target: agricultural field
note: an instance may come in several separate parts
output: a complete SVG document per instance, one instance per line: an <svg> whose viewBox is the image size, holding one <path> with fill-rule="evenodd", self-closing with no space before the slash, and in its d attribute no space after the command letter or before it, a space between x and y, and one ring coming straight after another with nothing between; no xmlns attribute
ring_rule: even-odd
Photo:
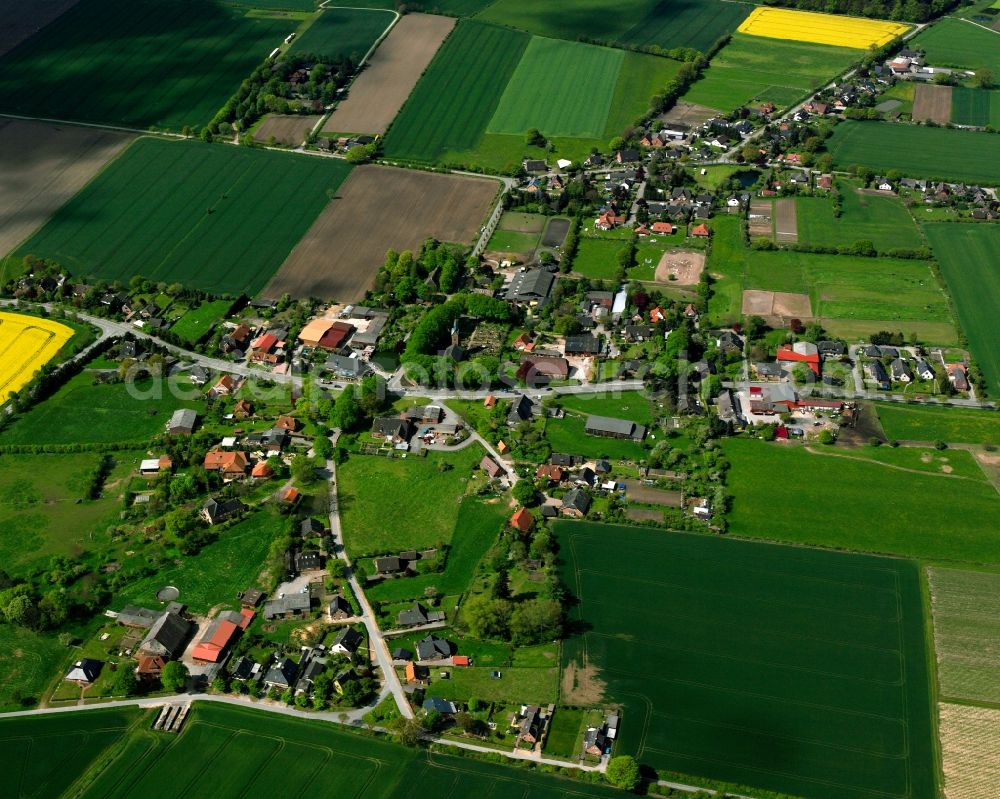
<svg viewBox="0 0 1000 799"><path fill-rule="evenodd" d="M365 592L372 601L393 601L423 598L425 588L433 586L441 596L460 595L465 592L478 564L495 541L507 518L507 507L498 503L490 504L471 498L462 500L456 519L444 572L384 581Z"/></svg>
<svg viewBox="0 0 1000 799"><path fill-rule="evenodd" d="M0 775L0 795L11 797L60 797L99 756L127 735L142 714L137 708L116 708L90 711L85 714L57 714L37 716L33 718L10 718L0 720L0 737L8 766Z"/></svg>
<svg viewBox="0 0 1000 799"><path fill-rule="evenodd" d="M957 307L958 317L972 353L992 394L1000 393L1000 344L997 340L994 310L1000 302L1000 273L995 267L995 254L1000 251L1000 227L990 225L956 224L941 223L924 225L923 230L940 265L941 272Z"/></svg>
<svg viewBox="0 0 1000 799"><path fill-rule="evenodd" d="M6 3L0 6L0 57L40 30L78 2L80 0L36 0L29 5L18 3Z"/></svg>
<svg viewBox="0 0 1000 799"><path fill-rule="evenodd" d="M292 44L288 51L308 53L334 58L349 57L357 65L395 18L394 12L386 10L347 8L328 8L322 10L319 16Z"/></svg>
<svg viewBox="0 0 1000 799"><path fill-rule="evenodd" d="M983 28L955 18L946 18L940 20L923 31L910 42L912 46L925 51L927 63L934 66L951 67L972 70L986 68L991 70L994 75L1000 75L1000 36Z"/></svg>
<svg viewBox="0 0 1000 799"><path fill-rule="evenodd" d="M455 21L451 18L422 14L405 14L395 26L370 59L365 69L352 84L346 99L339 104L324 126L324 132L384 134L410 95L418 81L454 27Z"/></svg>
<svg viewBox="0 0 1000 799"><path fill-rule="evenodd" d="M279 297L286 293L296 297L316 297L347 302L360 300L371 285L388 249L417 251L424 240L431 237L440 241L471 245L490 211L500 185L495 180L370 165L356 168L339 191L337 201L328 205L292 252L263 292L268 297Z"/></svg>
<svg viewBox="0 0 1000 799"><path fill-rule="evenodd" d="M183 794L205 783L221 761L235 765L228 777L212 789L218 799L236 799L252 795L301 794L313 792L321 796L355 795L360 785L372 799L427 796L488 795L496 799L563 799L568 795L609 799L622 795L618 789L446 754L405 747L320 720L285 717L250 709L195 701L179 736L150 732L145 722L135 725L124 747L82 792L83 799L120 799L137 795L158 796ZM120 736L119 727L105 722L107 710L56 715L62 729L86 741L104 723ZM43 763L23 747L11 752L9 775L21 775L24 762L48 771L58 758ZM50 717L12 721L11 738L30 735L35 728L44 736ZM61 776L64 786L78 777L90 762L62 762ZM88 750L92 759L101 751L95 746Z"/></svg>
<svg viewBox="0 0 1000 799"><path fill-rule="evenodd" d="M940 562L1000 564L994 534L980 523L1000 512L1000 496L985 478L932 472L909 463L906 449L879 448L877 460L835 447L791 448L750 440L729 440L723 445L731 464L727 482L733 501L729 517L731 534L744 537L905 556ZM785 501L775 502L773 478L775 474L783 475L781 491ZM948 496L948 502L922 501L935 496ZM904 501L886 501L893 496L909 498ZM938 534L943 528L949 531L948 537ZM962 507L962 513L955 514L954 507Z"/></svg>
<svg viewBox="0 0 1000 799"><path fill-rule="evenodd" d="M806 245L830 247L849 246L859 240L869 240L881 254L893 249L915 249L925 244L917 225L899 198L861 189L846 181L838 181L836 186L842 200L842 209L840 217L833 217L833 201L816 197L796 197L798 242Z"/></svg>
<svg viewBox="0 0 1000 799"><path fill-rule="evenodd" d="M116 521L122 506L122 497L129 474L138 466L141 453L122 451L113 454L114 464L100 499L92 500L87 495L90 479L103 455L96 453L33 454L5 454L0 461L0 559L6 572L16 576L27 576L35 569L44 569L55 555L81 560L98 550L106 549L111 544L107 528Z"/></svg>
<svg viewBox="0 0 1000 799"><path fill-rule="evenodd" d="M163 433L167 422L174 411L183 407L189 407L201 397L201 389L192 389L189 383L143 380L130 384L97 382L93 374L85 371L72 378L53 395L17 418L0 432L0 444L56 444L130 442L141 443Z"/></svg>
<svg viewBox="0 0 1000 799"><path fill-rule="evenodd" d="M885 434L889 439L919 441L943 441L950 444L991 444L1000 445L1000 414L989 411L958 407L938 407L923 405L902 405L898 403L875 403L875 408Z"/></svg>
<svg viewBox="0 0 1000 799"><path fill-rule="evenodd" d="M117 132L10 119L0 119L0 283L4 277L2 259L40 226L128 144L130 137Z"/></svg>
<svg viewBox="0 0 1000 799"><path fill-rule="evenodd" d="M961 87L952 88L951 121L956 124L983 127L987 126L1000 127L1000 91Z"/></svg>
<svg viewBox="0 0 1000 799"><path fill-rule="evenodd" d="M1000 183L1000 138L992 134L955 129L922 127L872 122L844 121L836 126L826 145L834 160L834 168L847 169L853 165L866 166L880 172L896 170L907 176L927 179L961 181L991 185Z"/></svg>
<svg viewBox="0 0 1000 799"><path fill-rule="evenodd" d="M222 530L216 540L202 548L197 555L182 557L171 565L159 570L153 575L132 581L114 599L115 607L133 604L158 608L156 593L163 587L169 585L180 589L180 599L192 613L205 613L220 603L231 603L239 592L250 586L256 586L272 539L284 528L284 520L271 510L258 510L233 525Z"/></svg>
<svg viewBox="0 0 1000 799"><path fill-rule="evenodd" d="M737 33L715 57L701 79L694 84L682 99L688 102L726 112L742 106L770 101L780 108L791 106L819 86L844 71L858 56L857 50L820 44L774 40L769 40L764 47L759 38Z"/></svg>
<svg viewBox="0 0 1000 799"><path fill-rule="evenodd" d="M369 554L395 553L405 549L421 549L450 543L472 471L485 454L480 446L475 445L450 453L429 452L426 457L389 458L381 456L352 455L338 470L338 493L346 550L354 557ZM405 501L400 504L400 491L405 485ZM398 508L398 513L387 512L387 508ZM451 468L442 469L442 464L449 464Z"/></svg>
<svg viewBox="0 0 1000 799"><path fill-rule="evenodd" d="M476 17L483 20L523 29L537 35L576 40L580 38L624 45L657 46L662 48L689 47L706 52L722 37L732 32L747 15L749 8L740 4L705 0L696 4L681 0L626 0L616 5L614 14L609 14L606 3L599 0L574 0L571 6L538 2L534 0L497 0Z"/></svg>
<svg viewBox="0 0 1000 799"><path fill-rule="evenodd" d="M323 117L319 115L279 114L268 114L254 128L252 134L254 141L266 145L278 145L290 147L297 147L303 144L313 129Z"/></svg>
<svg viewBox="0 0 1000 799"><path fill-rule="evenodd" d="M943 767L945 799L993 799L996 786L1000 784L1000 709L979 707L947 703L940 703L939 708L939 722Z"/></svg>
<svg viewBox="0 0 1000 799"><path fill-rule="evenodd" d="M913 121L922 122L932 121L943 126L951 121L953 106L953 87L949 86L929 84L920 84L915 87L911 114Z"/></svg>
<svg viewBox="0 0 1000 799"><path fill-rule="evenodd" d="M933 568L927 571L933 610L935 647L938 664L938 675L941 696L948 700L962 700L975 702L1000 703L1000 573L992 573Z"/></svg>
<svg viewBox="0 0 1000 799"><path fill-rule="evenodd" d="M211 333L215 326L229 311L234 304L229 300L204 301L196 308L186 311L169 330L187 345L195 345Z"/></svg>
<svg viewBox="0 0 1000 799"><path fill-rule="evenodd" d="M62 348L73 336L73 329L54 321L17 313L0 312L0 404L5 403L8 398L28 384L37 372L57 355Z"/></svg>
<svg viewBox="0 0 1000 799"><path fill-rule="evenodd" d="M907 24L854 17L767 7L757 7L743 22L738 29L740 33L772 39L789 40L866 50L871 47L881 47L911 28Z"/></svg>
<svg viewBox="0 0 1000 799"><path fill-rule="evenodd" d="M168 283L176 282L223 295L255 294L265 284L329 201L329 196L351 171L345 162L246 148L212 146L199 142L139 138L17 250L16 255L31 254L59 262L77 278L92 277L127 282L136 274Z"/></svg>
<svg viewBox="0 0 1000 799"><path fill-rule="evenodd" d="M559 521L554 526L564 560L562 578L578 601L571 615L586 631L564 643L561 702L573 705L598 701L623 705L623 723L617 754L631 753L654 768L815 799L863 799L879 793L914 799L934 795L935 783L930 696L918 566L908 561L737 541L722 538ZM757 515L755 522L766 525L767 515Z"/></svg>
<svg viewBox="0 0 1000 799"><path fill-rule="evenodd" d="M164 4L153 0L81 0L48 26L0 60L0 112L47 118L92 122L141 128L154 127L173 130L206 125L251 70L299 24L295 21L253 15L223 3L181 0ZM150 54L150 41L156 41L156 56Z"/></svg>

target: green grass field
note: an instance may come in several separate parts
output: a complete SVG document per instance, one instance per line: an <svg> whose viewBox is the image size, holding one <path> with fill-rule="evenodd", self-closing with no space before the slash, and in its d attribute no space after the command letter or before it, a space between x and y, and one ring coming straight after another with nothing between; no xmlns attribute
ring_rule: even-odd
<svg viewBox="0 0 1000 799"><path fill-rule="evenodd" d="M58 261L78 278L89 276L128 283L137 273L152 280L176 282L223 295L256 294L277 270L351 169L345 162L252 149L145 138L135 142L23 244L14 256L30 254Z"/></svg>
<svg viewBox="0 0 1000 799"><path fill-rule="evenodd" d="M193 613L204 613L219 603L232 603L239 592L248 587L256 586L271 541L283 527L283 521L275 514L265 509L253 513L220 533L219 538L206 546L196 555L181 558L180 563L161 570L153 575L130 583L115 599L115 607L131 603L157 608L156 592L165 585L172 585L180 589L180 601L184 602Z"/></svg>
<svg viewBox="0 0 1000 799"><path fill-rule="evenodd" d="M629 440L599 437L586 434L586 415L567 414L563 419L547 419L545 425L545 436L554 452L582 455L589 458L607 457L613 460L623 459L632 460L642 460L648 453L643 444Z"/></svg>
<svg viewBox="0 0 1000 799"><path fill-rule="evenodd" d="M333 57L347 56L357 64L393 20L394 16L391 11L344 8L323 9L321 14L291 46L290 51L301 52Z"/></svg>
<svg viewBox="0 0 1000 799"><path fill-rule="evenodd" d="M0 795L7 797L60 797L98 756L124 737L142 715L135 707L91 711L84 714L58 714L0 720L0 737L8 766L0 774Z"/></svg>
<svg viewBox="0 0 1000 799"><path fill-rule="evenodd" d="M761 46L760 38L736 33L731 40L713 59L703 78L694 84L684 96L684 100L726 112L747 104L757 104L770 101L780 108L792 105L810 91L844 71L859 56L855 50L818 44L769 39L765 47Z"/></svg>
<svg viewBox="0 0 1000 799"><path fill-rule="evenodd" d="M953 129L871 122L845 121L835 127L833 134L826 142L837 169L846 169L853 165L866 166L881 172L895 169L905 175L920 178L974 182L992 185L1000 182L1000 137L986 133Z"/></svg>
<svg viewBox="0 0 1000 799"><path fill-rule="evenodd" d="M113 453L116 464L106 483L104 497L92 501L86 497L90 477L103 457L96 453L43 454L39 455L15 454L0 456L0 561L7 573L22 576L37 568L44 569L56 554L81 561L86 554L109 545L108 527L117 520L121 505L123 482L138 465L141 453L125 452Z"/></svg>
<svg viewBox="0 0 1000 799"><path fill-rule="evenodd" d="M544 750L546 755L569 758L580 748L583 731L582 726L588 711L581 709L559 708L553 717L545 744Z"/></svg>
<svg viewBox="0 0 1000 799"><path fill-rule="evenodd" d="M0 712L21 710L37 704L54 673L70 657L68 649L57 642L57 638L53 633L43 634L9 624L0 625ZM0 724L0 737L4 734Z"/></svg>
<svg viewBox="0 0 1000 799"><path fill-rule="evenodd" d="M435 696L456 701L465 701L474 697L485 701L496 702L548 704L557 701L559 678L559 668L554 660L550 668L531 668L507 667L501 668L502 679L492 679L493 667L475 667L451 669L447 680L433 680L427 690L427 696Z"/></svg>
<svg viewBox="0 0 1000 799"><path fill-rule="evenodd" d="M369 554L393 553L405 549L417 549L450 543L471 472L485 454L480 446L474 445L452 453L429 452L427 457L388 458L376 456L354 455L338 469L338 489L346 550L354 557ZM452 467L442 470L442 464L448 464Z"/></svg>
<svg viewBox="0 0 1000 799"><path fill-rule="evenodd" d="M928 579L932 600L935 646L941 695L946 698L1000 704L1000 578L1000 574L934 568L928 570Z"/></svg>
<svg viewBox="0 0 1000 799"><path fill-rule="evenodd" d="M0 444L64 444L81 443L142 442L162 433L169 418L176 409L191 406L193 401L179 398L171 390L171 382L142 381L132 384L95 384L93 374L83 372L70 380L50 398L35 406L0 433ZM200 398L200 390L187 385L186 391Z"/></svg>
<svg viewBox="0 0 1000 799"><path fill-rule="evenodd" d="M997 339L995 309L1000 301L1000 271L996 267L996 255L1000 250L1000 227L989 225L962 225L942 223L924 225L923 229L940 265L941 272L956 303L958 316L972 353L992 394L1000 394L1000 343Z"/></svg>
<svg viewBox="0 0 1000 799"><path fill-rule="evenodd" d="M983 127L990 125L996 127L1000 126L1000 91L979 89L958 86L952 89L952 112L951 121L957 124Z"/></svg>
<svg viewBox="0 0 1000 799"><path fill-rule="evenodd" d="M539 233L523 233L505 230L497 230L491 237L486 248L492 251L514 253L532 253L539 244Z"/></svg>
<svg viewBox="0 0 1000 799"><path fill-rule="evenodd" d="M886 436L891 439L921 441L943 441L947 443L982 444L1000 444L1000 414L990 411L956 407L916 405L903 405L896 403L876 403L875 407Z"/></svg>
<svg viewBox="0 0 1000 799"><path fill-rule="evenodd" d="M845 181L839 181L837 185L842 201L842 212L839 218L833 216L833 201L823 198L802 196L795 199L796 204L799 244L834 247L848 245L860 240L870 240L880 253L897 248L917 248L925 243L912 217L898 198L859 192L855 186Z"/></svg>
<svg viewBox="0 0 1000 799"><path fill-rule="evenodd" d="M573 260L573 271L583 276L593 279L613 280L619 268L618 259L619 252L624 249L625 242L613 239L599 239L580 237L577 253Z"/></svg>
<svg viewBox="0 0 1000 799"><path fill-rule="evenodd" d="M385 581L365 591L372 601L393 601L425 597L424 589L433 586L442 595L459 595L465 592L478 564L495 541L507 517L508 508L500 504L488 504L472 498L465 498L460 506L451 538L451 547L444 572L420 575L413 577Z"/></svg>
<svg viewBox="0 0 1000 799"><path fill-rule="evenodd" d="M196 308L185 312L171 328L171 332L187 344L192 345L196 344L209 334L217 323L228 313L233 304L230 300L206 301Z"/></svg>
<svg viewBox="0 0 1000 799"><path fill-rule="evenodd" d="M561 546L563 579L579 602L571 613L587 630L563 645L562 703L573 703L573 695L601 693L604 701L624 706L617 754L632 753L652 767L813 799L866 799L877 794L920 799L936 794L929 681L918 565L908 561L730 540L722 538L558 521L554 529ZM768 471L766 484L783 492L780 499L768 492L772 506L788 505L788 472ZM766 526L766 514L755 519Z"/></svg>
<svg viewBox="0 0 1000 799"><path fill-rule="evenodd" d="M928 64L974 70L985 68L991 69L994 75L1000 75L1000 35L964 21L951 18L941 20L921 33L912 40L912 45L925 51Z"/></svg>
<svg viewBox="0 0 1000 799"><path fill-rule="evenodd" d="M734 31L750 11L749 7L738 4L704 0L698 3L690 3L683 0L624 0L616 5L613 13L609 13L607 4L599 0L576 0L570 5L540 3L535 0L497 0L479 14L479 18L524 29L536 34L573 40L580 38L630 45L654 45L664 48L689 47L706 52L719 38Z"/></svg>
<svg viewBox="0 0 1000 799"><path fill-rule="evenodd" d="M732 465L727 480L732 499L729 528L734 535L853 550L897 555L941 562L1000 564L994 533L980 522L1000 514L1000 496L989 482L913 468L906 450L879 449L876 461L871 452L855 453L848 449L783 447L750 440L729 440L723 445ZM887 497L899 497L899 501L887 501Z"/></svg>
<svg viewBox="0 0 1000 799"><path fill-rule="evenodd" d="M624 54L621 50L539 37L533 37L516 68L486 129L490 134L522 134L531 128L537 128L547 136L598 138L603 136Z"/></svg>
<svg viewBox="0 0 1000 799"><path fill-rule="evenodd" d="M470 21L462 21L441 47L393 123L384 144L387 157L433 162L448 151L461 151L474 149L493 114L530 38L527 34Z"/></svg>
<svg viewBox="0 0 1000 799"><path fill-rule="evenodd" d="M648 426L653 422L654 402L636 390L605 395L595 394L566 395L559 397L558 406L569 412L599 415L628 419L639 424Z"/></svg>
<svg viewBox="0 0 1000 799"><path fill-rule="evenodd" d="M297 28L298 21L254 17L222 3L180 0L165 3L154 0L83 0L0 61L0 112L144 128L152 126L175 130L206 125L248 74L282 39Z"/></svg>

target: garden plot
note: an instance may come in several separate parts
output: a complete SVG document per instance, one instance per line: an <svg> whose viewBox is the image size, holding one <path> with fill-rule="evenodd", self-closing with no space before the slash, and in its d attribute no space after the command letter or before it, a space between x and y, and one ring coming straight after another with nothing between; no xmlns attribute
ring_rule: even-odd
<svg viewBox="0 0 1000 799"><path fill-rule="evenodd" d="M771 200L761 199L756 199L751 202L749 217L749 234L752 236L763 236L769 238L773 236L774 228L772 219L773 209L773 204Z"/></svg>
<svg viewBox="0 0 1000 799"><path fill-rule="evenodd" d="M782 198L776 200L774 204L775 226L775 238L778 243L797 243L798 237L797 215L795 198Z"/></svg>

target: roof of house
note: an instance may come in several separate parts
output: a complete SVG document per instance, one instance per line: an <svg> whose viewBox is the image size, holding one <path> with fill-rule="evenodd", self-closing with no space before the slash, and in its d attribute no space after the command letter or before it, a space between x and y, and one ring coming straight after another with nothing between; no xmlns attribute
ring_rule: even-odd
<svg viewBox="0 0 1000 799"><path fill-rule="evenodd" d="M600 352L600 344L599 340L596 336L588 335L567 336L565 340L565 350L566 354L592 354Z"/></svg>
<svg viewBox="0 0 1000 799"><path fill-rule="evenodd" d="M350 604L343 595L335 595L330 601L328 608L329 615L333 616L342 613L352 616L354 612Z"/></svg>
<svg viewBox="0 0 1000 799"><path fill-rule="evenodd" d="M175 613L163 613L153 625L139 646L139 651L150 651L155 654L164 653L170 658L176 657L182 650L190 633L191 627L187 621Z"/></svg>
<svg viewBox="0 0 1000 799"><path fill-rule="evenodd" d="M575 488L564 495L562 503L562 508L571 508L581 513L586 514L591 504L592 500L589 494L580 488Z"/></svg>
<svg viewBox="0 0 1000 799"><path fill-rule="evenodd" d="M534 519L531 513L525 508L521 508L514 513L510 519L510 525L514 528L524 533L529 531L534 523Z"/></svg>
<svg viewBox="0 0 1000 799"><path fill-rule="evenodd" d="M427 610L419 602L415 602L411 608L403 610L398 613L397 621L400 626L415 626L427 623L430 619L430 615Z"/></svg>
<svg viewBox="0 0 1000 799"><path fill-rule="evenodd" d="M99 661L91 659L82 659L75 662L72 667L65 676L66 680L91 683L94 682L99 674L103 664Z"/></svg>
<svg viewBox="0 0 1000 799"><path fill-rule="evenodd" d="M226 649L232 642L240 628L239 624L221 617L216 619L210 624L205 633L193 649L191 654L194 659L210 662L218 662L222 657Z"/></svg>
<svg viewBox="0 0 1000 799"><path fill-rule="evenodd" d="M506 293L506 299L515 301L543 300L548 297L556 278L551 272L544 269L531 269L516 274Z"/></svg>
<svg viewBox="0 0 1000 799"><path fill-rule="evenodd" d="M488 476L494 479L501 476L505 473L505 470L490 457L485 454L479 464L479 468L483 470Z"/></svg>
<svg viewBox="0 0 1000 799"><path fill-rule="evenodd" d="M333 641L332 647L339 647L347 650L352 654L357 651L364 641L364 636L354 628L346 627L340 633Z"/></svg>
<svg viewBox="0 0 1000 799"><path fill-rule="evenodd" d="M139 627L151 627L154 622L159 618L161 612L131 605L126 605L122 610L118 612L116 619L118 623L126 626Z"/></svg>
<svg viewBox="0 0 1000 799"><path fill-rule="evenodd" d="M451 643L444 639L438 638L433 635L429 635L416 643L418 660L425 660L449 657L453 654L453 647Z"/></svg>
<svg viewBox="0 0 1000 799"><path fill-rule="evenodd" d="M306 612L310 609L311 603L310 595L307 593L293 593L285 596L269 600L265 602L263 610L264 618L272 618L290 613L302 612Z"/></svg>
<svg viewBox="0 0 1000 799"><path fill-rule="evenodd" d="M283 658L274 664L267 672L264 678L264 682L270 684L279 686L290 687L294 681L297 670L297 666L294 662L287 658Z"/></svg>
<svg viewBox="0 0 1000 799"><path fill-rule="evenodd" d="M437 712L443 714L453 714L457 713L457 708L455 704L450 701L436 697L432 697L424 700L423 707L425 710Z"/></svg>
<svg viewBox="0 0 1000 799"><path fill-rule="evenodd" d="M630 437L640 441L645 435L645 428L631 421L595 415L590 415L587 420L585 429L587 433L592 434L596 433L600 434L621 435Z"/></svg>
<svg viewBox="0 0 1000 799"><path fill-rule="evenodd" d="M321 319L314 319L307 323L299 334L297 338L307 344L317 344L334 324L332 320L320 318Z"/></svg>

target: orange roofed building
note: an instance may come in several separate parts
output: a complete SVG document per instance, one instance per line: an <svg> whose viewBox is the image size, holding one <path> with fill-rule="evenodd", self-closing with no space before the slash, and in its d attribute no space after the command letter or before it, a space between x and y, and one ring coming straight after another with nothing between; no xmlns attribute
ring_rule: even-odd
<svg viewBox="0 0 1000 799"><path fill-rule="evenodd" d="M522 508L513 514L509 521L510 525L522 533L527 533L533 525L534 519L531 513L526 508Z"/></svg>
<svg viewBox="0 0 1000 799"><path fill-rule="evenodd" d="M245 452L237 451L212 450L205 455L203 466L206 471L216 471L222 473L224 478L231 479L244 476L249 465L248 457Z"/></svg>
<svg viewBox="0 0 1000 799"><path fill-rule="evenodd" d="M691 230L691 235L697 237L707 238L711 235L710 230L706 224L702 223L702 224L697 225Z"/></svg>

